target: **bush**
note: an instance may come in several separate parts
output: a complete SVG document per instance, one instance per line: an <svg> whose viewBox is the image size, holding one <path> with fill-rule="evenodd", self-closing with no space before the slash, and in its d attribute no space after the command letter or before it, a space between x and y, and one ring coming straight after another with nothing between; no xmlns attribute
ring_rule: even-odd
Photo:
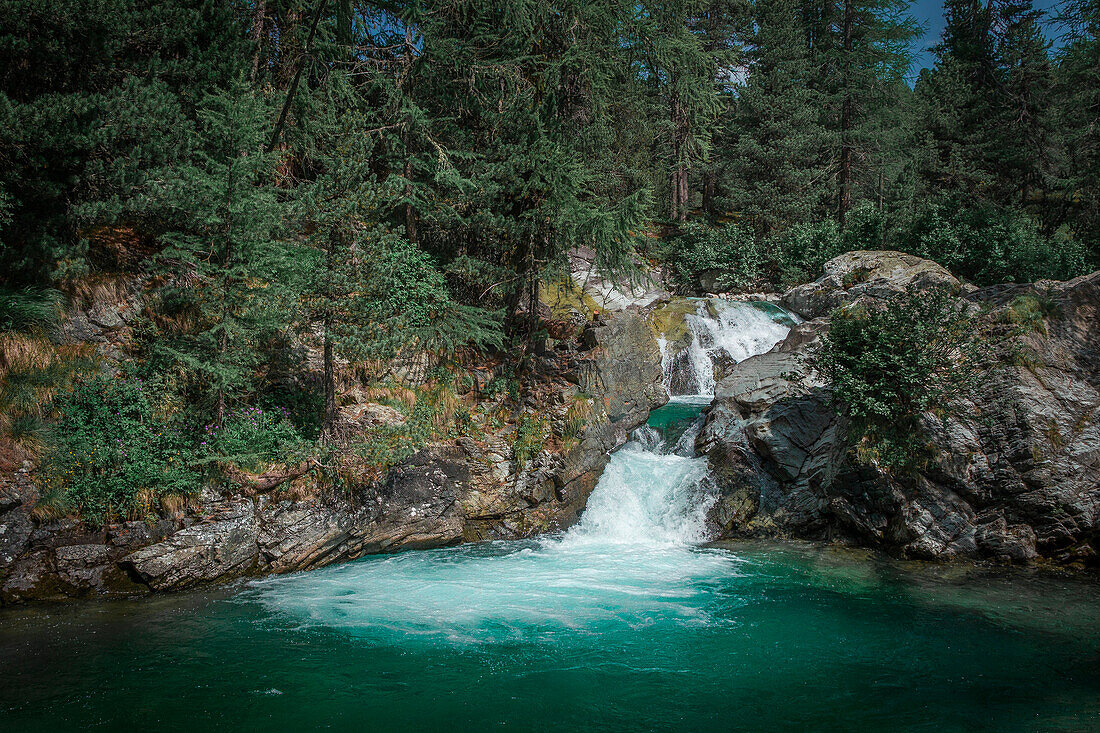
<svg viewBox="0 0 1100 733"><path fill-rule="evenodd" d="M230 462L246 470L256 470L275 462L282 462L305 446L305 442L298 433L291 419L290 411L285 408L264 409L260 407L246 407L227 413L220 429L216 424L207 424L198 447L205 457Z"/></svg>
<svg viewBox="0 0 1100 733"><path fill-rule="evenodd" d="M773 269L777 275L776 283L786 286L812 281L820 276L825 262L845 251L841 242L841 234L834 220L830 219L817 224L798 224L770 237L768 249L776 259Z"/></svg>
<svg viewBox="0 0 1100 733"><path fill-rule="evenodd" d="M1040 232L1036 223L1024 213L987 206L961 209L951 204L942 202L925 207L904 223L895 237L894 248L936 261L961 277L981 285L1014 282L1029 282L1041 279L1066 280L1085 273L1088 268L1087 249L1063 230L1048 238Z"/></svg>
<svg viewBox="0 0 1100 733"><path fill-rule="evenodd" d="M513 453L517 469L522 469L528 461L535 457L542 451L549 432L549 427L546 420L523 414L519 423L516 428L513 446Z"/></svg>
<svg viewBox="0 0 1100 733"><path fill-rule="evenodd" d="M842 233L833 219L814 224L798 224L764 238L755 237L750 231L732 223L716 228L694 223L685 226L682 234L671 243L664 257L671 265L678 284L687 289L743 290L757 288L766 283L785 287L810 281L819 276L826 261L846 251L854 249L876 249L881 247L883 222L878 212L866 206L851 212L848 228Z"/></svg>
<svg viewBox="0 0 1100 733"><path fill-rule="evenodd" d="M40 492L55 504L75 509L93 523L103 523L119 516L139 516L150 511L149 500L170 495L188 495L200 490L201 474L195 469L196 457L193 444L179 423L156 415L149 395L140 381L97 376L79 383L56 398L54 405L57 416L50 453L40 475Z"/></svg>
<svg viewBox="0 0 1100 733"><path fill-rule="evenodd" d="M758 285L764 278L767 261L764 248L754 237L750 231L732 223L719 227L711 227L696 223L691 223L684 226L681 234L670 242L665 255L666 261L671 264L675 278L680 285L690 290L698 289L702 286L701 277L713 278L709 289L719 290L746 289Z"/></svg>
<svg viewBox="0 0 1100 733"><path fill-rule="evenodd" d="M933 409L950 410L956 398L978 386L990 363L988 345L978 334L977 325L964 304L942 290L918 291L911 289L880 307L843 309L833 313L828 333L815 355L816 368L823 375L839 408L849 421L849 439L862 461L876 463L885 468L904 468L919 462L926 452L919 425L921 414Z"/></svg>

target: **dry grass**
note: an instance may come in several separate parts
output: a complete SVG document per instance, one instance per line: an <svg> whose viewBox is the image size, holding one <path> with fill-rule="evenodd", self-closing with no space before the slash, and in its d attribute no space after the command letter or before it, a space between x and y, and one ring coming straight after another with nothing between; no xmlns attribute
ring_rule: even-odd
<svg viewBox="0 0 1100 733"><path fill-rule="evenodd" d="M113 226L100 226L86 229L80 233L90 243L89 254L97 266L111 268L132 269L152 255L156 250L154 242L148 237L141 234L135 227L127 225L117 225Z"/></svg>
<svg viewBox="0 0 1100 733"><path fill-rule="evenodd" d="M4 379L10 371L25 371L31 369L42 369L48 367L56 356L58 351L47 338L41 335L21 333L5 333L0 335L0 380Z"/></svg>
<svg viewBox="0 0 1100 733"><path fill-rule="evenodd" d="M0 412L9 416L24 415L43 416L58 391L66 385L72 372L78 369L93 367L94 344L79 344L56 347L43 336L10 333L0 335Z"/></svg>
<svg viewBox="0 0 1100 733"><path fill-rule="evenodd" d="M362 393L367 401L395 406L399 404L404 406L406 412L411 412L418 402L418 395L416 391L399 385L375 385L364 388Z"/></svg>
<svg viewBox="0 0 1100 733"><path fill-rule="evenodd" d="M39 497L37 502L31 511L33 518L40 522L61 519L72 515L73 509L67 492L64 487L51 485Z"/></svg>
<svg viewBox="0 0 1100 733"><path fill-rule="evenodd" d="M154 514L154 509L159 503L159 499L155 491L148 489L140 489L135 493L134 498L133 505L129 513L129 519L142 520Z"/></svg>
<svg viewBox="0 0 1100 733"><path fill-rule="evenodd" d="M172 493L159 496L159 504L162 511L169 518L179 515L183 512L188 502L188 497L179 494Z"/></svg>
<svg viewBox="0 0 1100 733"><path fill-rule="evenodd" d="M290 501L294 503L302 502L316 497L318 493L316 482L310 476L306 476L284 484L276 489L274 501Z"/></svg>
<svg viewBox="0 0 1100 733"><path fill-rule="evenodd" d="M102 273L69 280L61 284L61 289L69 298L73 306L80 308L86 308L95 303L110 303L118 306L129 299L132 277L122 274Z"/></svg>
<svg viewBox="0 0 1100 733"><path fill-rule="evenodd" d="M432 412L431 423L434 429L441 432L446 431L453 422L458 408L463 404L460 398L449 389L441 388L433 391L433 402L435 402L435 408Z"/></svg>

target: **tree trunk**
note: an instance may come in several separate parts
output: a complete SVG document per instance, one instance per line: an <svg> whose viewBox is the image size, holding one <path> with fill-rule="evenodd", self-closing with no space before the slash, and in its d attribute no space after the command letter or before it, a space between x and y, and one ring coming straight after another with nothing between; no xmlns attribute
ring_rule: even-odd
<svg viewBox="0 0 1100 733"><path fill-rule="evenodd" d="M337 42L346 48L351 46L353 38L353 9L351 0L338 0L337 9Z"/></svg>
<svg viewBox="0 0 1100 733"><path fill-rule="evenodd" d="M333 345L331 336L332 324L332 315L336 296L333 283L336 264L335 251L340 233L335 228L330 234L327 240L326 258L325 305L323 320L323 346L324 416L322 424L321 437L322 444L331 445L335 439L336 403L335 390L336 392Z"/></svg>
<svg viewBox="0 0 1100 733"><path fill-rule="evenodd" d="M254 46L251 72L250 79L254 82L257 76L259 67L262 49L262 40L266 17L266 0L257 0L256 4L255 17L252 32L252 39Z"/></svg>
<svg viewBox="0 0 1100 733"><path fill-rule="evenodd" d="M847 214L851 206L851 165L853 141L852 136L852 121L853 103L850 87L851 83L850 72L852 62L854 13L853 0L844 0L843 23L844 75L843 81L844 87L841 114L841 138L838 205L838 222L842 228L845 223Z"/></svg>
<svg viewBox="0 0 1100 733"><path fill-rule="evenodd" d="M412 178L413 172L412 152L410 148L412 136L412 115L406 117L405 125L402 134L402 141L405 157L403 176L406 181L404 192L406 200L404 207L404 216L406 232L406 238L413 243L417 243L418 239L416 210L411 201L413 190ZM414 60L414 48L411 27L406 27L405 34L405 42L407 58L406 77L409 80L405 92L406 96L411 100L414 87L411 73L407 73Z"/></svg>
<svg viewBox="0 0 1100 733"><path fill-rule="evenodd" d="M669 178L670 194L670 220L675 221L680 221L680 199L679 201L680 192L678 172L674 167Z"/></svg>
<svg viewBox="0 0 1100 733"><path fill-rule="evenodd" d="M684 221L686 220L690 204L690 200L688 186L688 172L686 166L680 165L678 169L678 183L680 191L679 195L680 207L680 215L679 220Z"/></svg>
<svg viewBox="0 0 1100 733"><path fill-rule="evenodd" d="M312 21L304 52L298 60L295 73L291 81L278 119L270 141L265 152L272 153L280 137L303 70L305 58L311 51L319 20L323 10L326 5L326 0L318 0L317 9Z"/></svg>
<svg viewBox="0 0 1100 733"><path fill-rule="evenodd" d="M321 434L321 443L330 446L335 440L336 405L335 390L336 392L333 347L330 332L331 325L330 318L326 314L323 327L324 331L323 341L324 399L324 415Z"/></svg>
<svg viewBox="0 0 1100 733"><path fill-rule="evenodd" d="M708 170L703 173L702 188L702 199L701 204L703 212L709 216L714 216L714 199L717 182L717 173L713 170Z"/></svg>
<svg viewBox="0 0 1100 733"><path fill-rule="evenodd" d="M235 156L229 160L227 175L227 185L225 207L225 241L222 256L221 311L221 330L218 340L218 358L219 370L216 400L216 423L220 429L224 424L226 409L226 394L224 379L225 362L227 357L229 342L228 324L230 312L230 300L228 291L231 281L231 265L234 254L233 239L233 216L234 172Z"/></svg>
<svg viewBox="0 0 1100 733"><path fill-rule="evenodd" d="M406 237L410 243L417 243L418 239L416 213L414 206L409 200L413 192L413 187L411 183L412 169L412 162L411 155L407 155L404 166L404 176L407 182L405 186L405 192L406 202L404 206L404 213Z"/></svg>
<svg viewBox="0 0 1100 733"><path fill-rule="evenodd" d="M686 170L683 163L684 147L686 143L686 123L678 93L674 89L670 95L670 120L672 128L672 156L673 162L670 180L670 220L678 222L686 221L687 212L687 191ZM673 86L676 80L672 80Z"/></svg>

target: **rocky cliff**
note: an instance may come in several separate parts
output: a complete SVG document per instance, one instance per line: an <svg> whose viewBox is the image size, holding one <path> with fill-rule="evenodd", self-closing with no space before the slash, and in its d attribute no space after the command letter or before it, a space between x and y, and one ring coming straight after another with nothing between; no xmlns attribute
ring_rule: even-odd
<svg viewBox="0 0 1100 733"><path fill-rule="evenodd" d="M37 524L31 516L36 494L26 465L0 487L0 603L79 597L105 597L177 590L238 577L313 568L374 553L441 546L492 538L515 538L566 527L576 520L608 459L608 454L626 441L628 433L646 420L650 410L668 400L661 381L661 356L652 332L640 311L626 310L597 317L573 342L563 343L540 359L536 388L529 393L524 409L548 421L566 420L570 406L583 405L583 426L572 440L549 443L532 456L518 456L513 444L498 435L473 436L427 446L376 481L349 494L322 492L300 499L274 491L219 494L207 487L193 510L153 523L134 521L94 529L72 519Z"/></svg>
<svg viewBox="0 0 1100 733"><path fill-rule="evenodd" d="M785 293L781 303L806 320L771 352L737 363L720 383L697 447L706 452L721 495L711 518L721 536L779 536L842 539L917 558L987 557L1017 561L1047 558L1064 563L1095 564L1100 536L1100 273L1068 281L968 289L935 263L892 252L853 252L828 262L824 278ZM910 474L896 477L855 461L846 450L845 427L806 357L828 327L829 313L840 305L891 297L912 283L915 287L948 286L987 320L1007 322L1022 298L1046 302L1043 319L999 348L1001 359L982 386L948 414L923 414L921 426L934 451L930 463Z"/></svg>

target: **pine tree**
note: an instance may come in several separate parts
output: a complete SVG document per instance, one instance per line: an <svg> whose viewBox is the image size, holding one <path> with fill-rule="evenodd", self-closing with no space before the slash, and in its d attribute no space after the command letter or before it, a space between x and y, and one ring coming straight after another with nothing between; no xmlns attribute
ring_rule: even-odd
<svg viewBox="0 0 1100 733"><path fill-rule="evenodd" d="M1056 111L1061 154L1064 159L1059 210L1077 237L1091 246L1094 264L1100 264L1100 125L1097 121L1100 117L1100 3L1095 0L1069 0L1062 9L1062 18L1068 22L1069 42L1061 52L1057 68L1057 98Z"/></svg>
<svg viewBox="0 0 1100 733"><path fill-rule="evenodd" d="M941 44L937 47L938 63L932 71L922 76L917 89L926 103L925 127L929 149L922 174L929 193L1002 206L1022 206L1031 200L1033 191L1045 189L1050 167L1048 100L1052 83L1047 45L1040 28L1041 13L1032 8L1031 0L1004 0L986 5L972 0L950 0L947 4L947 23Z"/></svg>
<svg viewBox="0 0 1100 733"><path fill-rule="evenodd" d="M567 251L578 245L591 246L603 267L621 266L631 249L635 232L640 229L644 190L620 196L595 177L585 158L584 133L588 120L606 110L615 88L604 59L617 52L618 37L596 24L623 11L615 2L549 4L525 0L497 3L469 0L430 7L423 15L424 50L416 65L430 72L417 93L431 104L427 117L435 121L427 141L437 152L438 199L451 202L424 217L419 241L457 266L472 298L506 308L509 329L527 354L536 341L539 282L542 276L562 271Z"/></svg>
<svg viewBox="0 0 1100 733"><path fill-rule="evenodd" d="M163 333L163 353L173 360L198 398L211 410L219 426L232 406L257 390L257 372L263 365L260 343L289 324L285 306L286 288L275 276L287 268L287 253L275 235L283 211L273 189L275 158L262 152L271 123L271 108L240 85L208 96L199 111L199 140L192 163L168 167L151 175L144 198L144 212L168 224L159 238L163 248L158 255L159 268L169 278L162 291L166 313L185 326Z"/></svg>
<svg viewBox="0 0 1100 733"><path fill-rule="evenodd" d="M837 41L834 45L835 85L823 90L831 99L838 145L836 210L838 222L842 227L860 191L873 187L876 180L882 181L884 171L875 169L874 162L883 160L883 149L890 145L882 136L885 131L879 121L895 101L897 85L903 84L911 63L911 44L918 32L916 24L907 14L907 3L902 0L842 0L838 10Z"/></svg>
<svg viewBox="0 0 1100 733"><path fill-rule="evenodd" d="M7 219L0 242L0 267L13 282L43 285L86 275L95 267L120 267L114 252L103 247L93 233L102 226L129 227L143 240L156 234L129 218L128 204L141 190L148 171L187 161L197 106L208 93L233 81L241 63L235 2L211 3L200 0L170 0L160 3L133 3L112 0L90 3L79 0L29 0L0 4L0 195Z"/></svg>
<svg viewBox="0 0 1100 733"><path fill-rule="evenodd" d="M829 192L827 151L829 136L822 122L822 95L811 87L812 71L808 41L800 17L800 6L793 0L758 0L756 7L757 28L748 57L748 78L736 101L733 119L733 143L730 169L735 181L730 187L733 206L759 232L768 232L790 224L814 220L823 213Z"/></svg>
<svg viewBox="0 0 1100 733"><path fill-rule="evenodd" d="M736 51L732 44L732 31L739 9L735 3L680 0L676 2L658 2L640 5L636 25L636 50L643 65L644 75L657 99L657 107L666 111L659 125L662 159L666 160L669 219L685 222L690 206L690 172L708 158L715 124L722 107L720 80L723 73L735 63Z"/></svg>
<svg viewBox="0 0 1100 733"><path fill-rule="evenodd" d="M927 149L922 162L921 176L925 191L932 196L953 196L974 200L989 199L993 174L991 153L997 143L992 122L996 114L996 50L991 31L992 18L990 10L978 0L946 0L945 7L946 24L941 42L936 47L937 62L935 68L921 73L916 89L922 100L925 143Z"/></svg>
<svg viewBox="0 0 1100 733"><path fill-rule="evenodd" d="M1053 75L1049 57L1049 44L1044 38L1040 24L1042 13L1032 7L1031 0L1003 0L997 7L997 52L1002 78L998 157L994 164L1005 189L1000 195L1006 203L1015 198L1021 206L1027 206L1034 195L1045 193L1050 172L1050 99L1053 83Z"/></svg>

